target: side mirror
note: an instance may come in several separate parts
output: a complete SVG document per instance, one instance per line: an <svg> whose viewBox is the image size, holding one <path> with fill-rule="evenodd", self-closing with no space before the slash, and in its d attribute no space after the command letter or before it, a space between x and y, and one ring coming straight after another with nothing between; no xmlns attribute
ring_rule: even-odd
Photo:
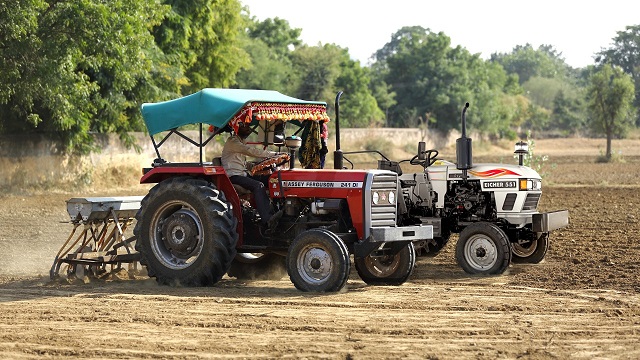
<svg viewBox="0 0 640 360"><path fill-rule="evenodd" d="M280 123L275 126L274 131L273 141L274 145L283 145L285 140L284 127L284 123Z"/></svg>
<svg viewBox="0 0 640 360"><path fill-rule="evenodd" d="M422 141L418 143L418 159L421 160L426 160L426 143Z"/></svg>

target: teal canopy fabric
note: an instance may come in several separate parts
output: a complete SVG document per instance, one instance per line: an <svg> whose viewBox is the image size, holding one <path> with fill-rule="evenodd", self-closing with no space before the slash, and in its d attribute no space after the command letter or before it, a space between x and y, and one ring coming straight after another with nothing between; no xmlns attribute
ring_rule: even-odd
<svg viewBox="0 0 640 360"><path fill-rule="evenodd" d="M156 103L146 103L141 106L142 115L150 135L180 127L189 124L205 123L220 128L227 124L245 105L255 102L270 103L301 104L314 104L327 106L325 102L307 101L284 95L276 91L266 90L226 89L219 89L207 88L193 94L177 99Z"/></svg>

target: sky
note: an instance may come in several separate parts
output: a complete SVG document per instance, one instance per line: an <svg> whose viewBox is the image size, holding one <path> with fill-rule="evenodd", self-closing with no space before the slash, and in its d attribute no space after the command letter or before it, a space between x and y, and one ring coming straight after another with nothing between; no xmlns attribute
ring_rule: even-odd
<svg viewBox="0 0 640 360"><path fill-rule="evenodd" d="M510 53L515 46L529 43L536 49L541 45L552 45L571 67L579 68L594 64L594 54L610 46L618 31L624 31L627 26L640 25L640 0L585 0L581 1L569 0L484 0L420 0L365 1L361 0L318 0L313 2L302 0L240 0L242 4L248 7L251 16L261 20L278 17L287 20L292 28L302 28L301 40L309 46L332 43L348 49L351 57L365 65L369 63L371 55L390 41L392 35L404 26L422 26L436 33L441 32L451 38L452 46L459 45L487 60L492 53Z"/></svg>

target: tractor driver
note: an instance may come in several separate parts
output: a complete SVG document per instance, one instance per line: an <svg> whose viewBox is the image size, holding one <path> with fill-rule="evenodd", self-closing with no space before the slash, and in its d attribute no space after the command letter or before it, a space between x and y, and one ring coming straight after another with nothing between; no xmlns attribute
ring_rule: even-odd
<svg viewBox="0 0 640 360"><path fill-rule="evenodd" d="M276 152L261 149L246 144L245 140L253 132L248 123L241 122L238 128L237 135L232 133L225 143L221 156L221 162L232 184L236 184L252 192L255 198L257 210L260 215L262 225L269 229L274 228L278 220L271 210L270 204L270 200L266 192L264 183L255 177L249 175L246 166L246 156L258 158L270 157L276 155Z"/></svg>

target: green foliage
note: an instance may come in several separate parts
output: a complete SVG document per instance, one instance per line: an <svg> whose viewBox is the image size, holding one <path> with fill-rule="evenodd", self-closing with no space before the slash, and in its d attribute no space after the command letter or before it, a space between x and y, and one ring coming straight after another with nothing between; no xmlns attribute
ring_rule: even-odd
<svg viewBox="0 0 640 360"><path fill-rule="evenodd" d="M366 67L351 59L347 50L333 44L305 45L300 39L301 29L291 28L286 20L277 18L258 21L241 8L240 0L78 0L23 0L0 2L0 133L39 132L60 136L69 150L86 151L91 150L93 134L115 132L129 142L128 132L144 130L139 109L140 103L164 100L188 94L207 87L234 87L276 90L303 99L326 101L331 108L337 91L345 91L341 101L341 125L348 127L390 126L427 128L444 132L459 128L461 108L469 101L468 128L493 138L512 138L524 128L537 132L556 131L568 135L580 132L589 124L595 132L609 138L622 136L634 120L640 122L626 98L629 86L617 69L630 75L635 83L635 105L640 104L640 26L631 26L618 33L611 48L601 51L598 63L616 65L609 75L610 83L600 74L605 68L571 69L553 47L544 45L535 49L529 44L515 47L510 53L493 54L489 62L459 46L453 47L448 36L417 26L400 28L375 55L375 62Z"/></svg>
<svg viewBox="0 0 640 360"><path fill-rule="evenodd" d="M375 98L370 92L369 87L370 80L367 69L361 67L359 62L351 60L347 51L342 49L341 53L340 74L336 80L335 88L344 91L344 95L341 98L341 123L346 127L368 127L377 126L383 123L384 119L384 114L379 108Z"/></svg>
<svg viewBox="0 0 640 360"><path fill-rule="evenodd" d="M293 71L292 64L289 58L278 58L269 46L260 39L254 39L248 38L244 40L243 48L249 55L251 63L247 68L240 70L236 77L237 88L274 90L279 91L285 94L291 94L293 91L292 85Z"/></svg>
<svg viewBox="0 0 640 360"><path fill-rule="evenodd" d="M531 102L527 119L523 124L536 131L559 131L563 134L578 133L584 130L585 109L582 105L584 101L584 84L580 83L579 72L572 69L565 63L559 52L549 45L542 45L536 50L529 44L522 46L516 46L512 52L504 54L492 54L490 61L502 65L509 74L518 77L522 87L523 93Z"/></svg>
<svg viewBox="0 0 640 360"><path fill-rule="evenodd" d="M238 46L238 37L244 25L244 21L241 16L241 7L238 0L165 0L164 3L171 5L171 12L153 32L156 42L164 54L172 55L179 63L189 81L182 89L183 93L193 93L207 87L228 87L235 82L235 75L240 69L249 65L248 56L244 50Z"/></svg>
<svg viewBox="0 0 640 360"><path fill-rule="evenodd" d="M204 87L227 86L231 84L238 69L248 64L245 52L237 46L237 37L243 24L238 0L164 1L169 5L162 5L156 0L119 0L85 1L26 0L0 3L0 45L3 55L0 60L0 133L39 132L57 135L63 139L67 150L84 152L92 149L93 133L118 132L122 139L134 145L127 132L144 130L139 109L141 103L169 99Z"/></svg>
<svg viewBox="0 0 640 360"><path fill-rule="evenodd" d="M633 26L627 26L624 31L619 31L613 41L611 47L600 52L597 61L600 65L608 63L619 66L623 71L631 76L635 85L635 95L634 106L640 109L640 24ZM636 124L640 126L640 113L637 113Z"/></svg>
<svg viewBox="0 0 640 360"><path fill-rule="evenodd" d="M274 89L299 98L325 101L331 106L338 91L343 91L341 114L342 125L346 127L363 127L380 125L384 120L384 116L369 88L370 78L368 69L362 67L359 62L351 60L347 50L333 44L319 44L315 46L303 45L299 38L301 29L291 29L287 21L276 18L259 22L254 19L248 20L244 49L250 54L252 66L239 72L237 79L237 85L242 88Z"/></svg>
<svg viewBox="0 0 640 360"><path fill-rule="evenodd" d="M612 156L611 142L614 136L624 136L629 127L632 126L634 117L633 101L635 92L634 85L631 76L625 74L620 67L605 64L592 75L591 80L591 84L588 90L589 108L592 114L591 123L592 128L596 133L605 134L607 138L607 143L605 157L610 160Z"/></svg>
<svg viewBox="0 0 640 360"><path fill-rule="evenodd" d="M269 49L273 51L276 57L280 59L288 58L292 49L302 44L300 37L302 29L298 28L290 28L288 21L276 17L275 19L267 19L261 22L254 19L251 20L247 29L247 34L249 38L262 40L266 44Z"/></svg>
<svg viewBox="0 0 640 360"><path fill-rule="evenodd" d="M292 54L292 59L294 71L297 77L296 88L294 96L303 99L328 100L328 103L335 95L333 89L336 80L340 74L340 67L341 49L334 45L312 46L305 45L295 50Z"/></svg>
<svg viewBox="0 0 640 360"><path fill-rule="evenodd" d="M527 43L526 45L519 45L515 47L511 53L495 53L491 55L491 61L501 64L506 71L511 74L517 74L519 78L520 84L524 84L532 78L537 77L552 78L563 77L567 74L568 68L561 56L561 54L550 45L540 45L537 50L531 45Z"/></svg>
<svg viewBox="0 0 640 360"><path fill-rule="evenodd" d="M87 151L91 145L90 131L114 131L124 133L142 128L140 122L130 120L125 114L138 106L134 101L136 87L142 79L146 79L152 66L148 58L148 50L153 48L153 40L148 31L149 27L159 23L165 12L154 0L66 1L32 1L2 2L0 14L0 24L5 24L0 35L0 45L3 50L0 66L0 116L3 120L2 132L6 133L39 131L60 134L69 150Z"/></svg>
<svg viewBox="0 0 640 360"><path fill-rule="evenodd" d="M557 129L561 130L563 135L572 135L576 133L586 125L583 102L582 98L575 97L573 98L566 96L564 91L560 90L556 95L553 102L553 113L556 121L555 126Z"/></svg>
<svg viewBox="0 0 640 360"><path fill-rule="evenodd" d="M552 112L548 109L538 106L534 104L530 104L527 111L528 117L524 124L524 127L532 131L536 132L541 132L549 127Z"/></svg>
<svg viewBox="0 0 640 360"><path fill-rule="evenodd" d="M566 87L566 82L559 78L548 78L536 76L526 81L522 86L526 95L535 105L549 109L553 107L554 100L558 92L562 91L563 87Z"/></svg>
<svg viewBox="0 0 640 360"><path fill-rule="evenodd" d="M375 54L378 64L372 68L394 92L396 104L390 107L388 122L391 126L406 127L414 127L425 120L423 116L428 113L430 127L445 133L459 127L460 112L466 101L472 104L468 116L469 125L475 130L497 135L509 126L509 118L501 108L503 104L502 97L507 88L510 94L518 94L512 80L499 65L486 62L461 47L452 48L450 38L442 33L434 33L419 26L402 28L392 36L391 41Z"/></svg>
<svg viewBox="0 0 640 360"><path fill-rule="evenodd" d="M295 90L295 86L292 82L295 76L291 58L291 49L301 44L300 35L302 29L291 29L287 21L276 18L275 20L270 19L260 22L254 19L247 19L247 27L243 36L242 47L249 55L250 65L239 71L236 77L237 86L241 88L277 90L285 94L292 94Z"/></svg>

